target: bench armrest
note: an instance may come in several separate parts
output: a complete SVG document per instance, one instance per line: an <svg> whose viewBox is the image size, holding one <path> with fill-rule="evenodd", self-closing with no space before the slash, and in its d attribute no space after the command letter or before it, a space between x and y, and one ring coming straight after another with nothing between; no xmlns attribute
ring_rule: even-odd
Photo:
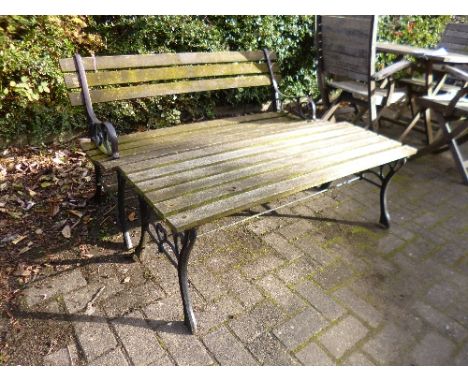
<svg viewBox="0 0 468 382"><path fill-rule="evenodd" d="M371 76L375 81L379 81L384 79L396 73L397 72L407 68L413 64L409 61L405 60L401 60L388 66L381 70L375 73Z"/></svg>
<svg viewBox="0 0 468 382"><path fill-rule="evenodd" d="M468 82L468 72L467 72L455 67L447 65L443 65L442 68L444 71L459 79L463 81Z"/></svg>
<svg viewBox="0 0 468 382"><path fill-rule="evenodd" d="M291 100L296 104L296 109L294 114L298 116L303 119L312 120L316 120L316 105L313 99L310 95L300 96L285 94L279 91L278 92L282 102L285 100ZM306 110L306 113L304 113L304 106ZM301 100L305 98L305 101Z"/></svg>

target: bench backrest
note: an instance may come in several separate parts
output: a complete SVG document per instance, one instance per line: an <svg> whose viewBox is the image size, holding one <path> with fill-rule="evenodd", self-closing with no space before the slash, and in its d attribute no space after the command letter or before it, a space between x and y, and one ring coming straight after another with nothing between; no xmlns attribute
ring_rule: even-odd
<svg viewBox="0 0 468 382"><path fill-rule="evenodd" d="M377 17L373 16L317 16L316 25L316 42L319 71L324 75L330 75L346 79L369 82L371 76L375 71L376 42L377 30Z"/></svg>
<svg viewBox="0 0 468 382"><path fill-rule="evenodd" d="M235 88L263 86L272 85L272 77L278 79L277 73L276 54L272 52L267 52L272 69L271 76L264 50L240 52L231 51L219 52L185 53L172 53L86 57L81 58L82 65L86 74L87 84L92 103L96 103L139 98ZM69 96L72 105L84 105L76 58L60 59L60 65L63 72L66 86L70 89Z"/></svg>
<svg viewBox="0 0 468 382"><path fill-rule="evenodd" d="M444 32L442 35L439 45L440 48L445 48L448 52L468 55L468 24L456 23L449 23L446 27ZM459 67L464 70L468 70L468 65L459 65Z"/></svg>

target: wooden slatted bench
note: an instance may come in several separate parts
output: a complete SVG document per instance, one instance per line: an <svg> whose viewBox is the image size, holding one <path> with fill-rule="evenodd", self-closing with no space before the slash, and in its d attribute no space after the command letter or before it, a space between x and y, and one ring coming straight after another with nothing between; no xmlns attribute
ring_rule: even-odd
<svg viewBox="0 0 468 382"><path fill-rule="evenodd" d="M186 326L193 334L196 330L196 324L188 289L187 266L191 250L196 240L198 227L222 217L314 187L328 188L333 181L355 174L380 187L381 214L380 223L385 227L389 227L389 217L386 206L386 192L390 179L405 162L406 158L416 153L415 149L346 122L337 123L315 119L313 102L309 102L311 117L302 119L282 110L282 95L277 88L275 54L265 51L164 54L84 58L79 56L61 61L72 105L86 105L92 143L84 143L82 147L96 167L97 194L101 185L100 178L103 170L117 171L119 219L127 247L132 247L125 223L124 189L129 184L139 196L141 217L141 237L135 253L141 255L149 233L157 243L159 251L172 253L176 258ZM111 122L102 122L95 116L92 105L98 102L251 86L271 86L274 111L182 125L126 135L118 137ZM374 174L375 179L370 179L368 174Z"/></svg>

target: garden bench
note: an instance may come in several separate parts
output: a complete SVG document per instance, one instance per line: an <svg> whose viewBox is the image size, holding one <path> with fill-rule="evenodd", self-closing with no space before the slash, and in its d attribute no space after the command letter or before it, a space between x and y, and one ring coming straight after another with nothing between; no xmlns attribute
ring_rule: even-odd
<svg viewBox="0 0 468 382"><path fill-rule="evenodd" d="M140 255L149 233L157 243L159 251L172 253L176 258L185 322L192 334L196 331L196 323L188 290L187 267L189 256L197 236L197 228L201 225L249 208L314 187L328 188L333 181L354 174L380 187L381 214L379 223L388 228L389 218L386 208L386 191L390 180L395 173L416 150L400 143L346 122L338 123L315 119L313 102L308 100L310 118L305 118L299 107L298 112L304 119L283 110L283 96L278 89L276 79L276 57L274 53L262 50L250 52L219 52L90 57L82 58L78 55L60 61L72 104L85 106L89 123L92 142L83 143L82 148L96 167L97 193L100 189L102 170L117 171L119 219L127 246L132 247L126 228L124 193L126 184L130 184L139 197L141 218L141 237L135 253ZM110 122L97 120L92 104L126 99L255 86L271 86L274 111L194 123L125 135L118 138L114 128ZM368 173L374 174L377 178L369 179ZM377 167L379 171L370 170Z"/></svg>

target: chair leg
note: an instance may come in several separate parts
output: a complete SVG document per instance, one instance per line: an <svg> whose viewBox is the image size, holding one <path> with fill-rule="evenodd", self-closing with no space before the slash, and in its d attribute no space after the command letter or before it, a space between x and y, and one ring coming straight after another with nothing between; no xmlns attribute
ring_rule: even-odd
<svg viewBox="0 0 468 382"><path fill-rule="evenodd" d="M455 138L454 138L449 141L449 146L452 153L453 158L460 174L462 178L464 184L468 185L468 173L466 165L462 154L457 142ZM450 124L437 112L437 116L443 133L445 137L449 137L452 130Z"/></svg>
<svg viewBox="0 0 468 382"><path fill-rule="evenodd" d="M95 174L95 185L96 189L93 198L94 201L99 204L102 202L103 186L103 181L102 183L103 178L102 173L102 169L95 163L94 162Z"/></svg>
<svg viewBox="0 0 468 382"><path fill-rule="evenodd" d="M134 248L128 231L126 214L125 211L125 188L126 180L124 176L122 175L120 171L117 171L118 189L118 216L121 230L123 235L124 243L127 249Z"/></svg>
<svg viewBox="0 0 468 382"><path fill-rule="evenodd" d="M322 119L327 121L331 119L338 108L339 106L340 99L339 97L334 101L332 102L328 110L322 115Z"/></svg>

